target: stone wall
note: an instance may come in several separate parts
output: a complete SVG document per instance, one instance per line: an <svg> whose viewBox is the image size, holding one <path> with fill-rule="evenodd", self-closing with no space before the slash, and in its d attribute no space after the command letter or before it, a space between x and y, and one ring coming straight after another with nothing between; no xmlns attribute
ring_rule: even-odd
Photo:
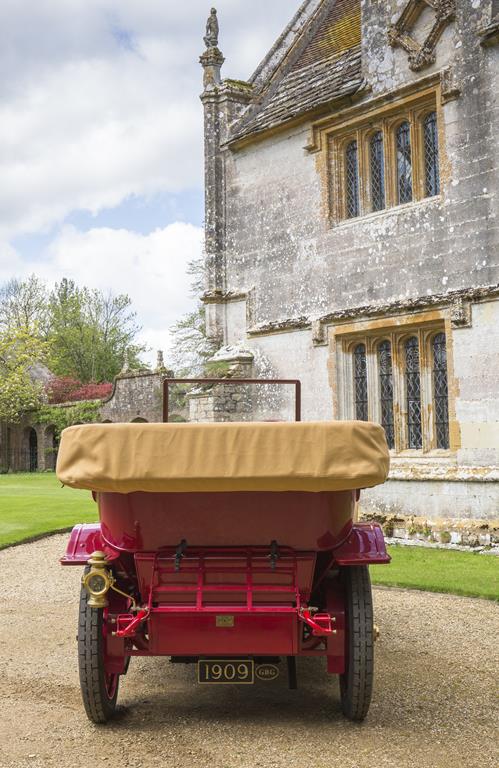
<svg viewBox="0 0 499 768"><path fill-rule="evenodd" d="M229 384L216 385L207 392L192 392L188 395L189 409L189 422L214 422L223 421L236 422L253 420L253 410L250 387L233 385Z"/></svg>
<svg viewBox="0 0 499 768"><path fill-rule="evenodd" d="M115 380L112 394L103 404L101 410L102 420L110 422L131 422L135 421L156 422L162 421L162 383L167 373L153 372L131 372L120 374Z"/></svg>

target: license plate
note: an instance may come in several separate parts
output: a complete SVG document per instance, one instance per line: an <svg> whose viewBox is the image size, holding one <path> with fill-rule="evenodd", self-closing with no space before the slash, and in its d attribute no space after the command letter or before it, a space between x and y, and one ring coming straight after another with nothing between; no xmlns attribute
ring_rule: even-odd
<svg viewBox="0 0 499 768"><path fill-rule="evenodd" d="M254 660L242 659L220 660L199 660L198 665L198 683L203 684L253 684L255 681L254 664Z"/></svg>

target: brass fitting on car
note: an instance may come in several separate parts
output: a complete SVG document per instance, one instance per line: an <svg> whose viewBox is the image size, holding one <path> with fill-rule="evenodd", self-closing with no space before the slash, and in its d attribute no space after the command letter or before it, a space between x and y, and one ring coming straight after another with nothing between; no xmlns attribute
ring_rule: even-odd
<svg viewBox="0 0 499 768"><path fill-rule="evenodd" d="M87 562L91 569L82 576L82 584L89 596L87 605L92 608L101 609L108 607L109 603L107 598L107 594L112 587L115 581L111 573L108 569L109 564L105 553L101 551L95 551Z"/></svg>

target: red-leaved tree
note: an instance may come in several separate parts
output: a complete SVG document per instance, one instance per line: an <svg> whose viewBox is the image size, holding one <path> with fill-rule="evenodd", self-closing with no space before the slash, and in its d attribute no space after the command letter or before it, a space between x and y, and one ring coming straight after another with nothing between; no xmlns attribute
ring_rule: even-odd
<svg viewBox="0 0 499 768"><path fill-rule="evenodd" d="M77 380L70 377L53 377L48 383L46 387L47 396L50 404L56 404L66 402L103 399L109 396L112 390L112 383L107 382L101 383L92 383L84 384Z"/></svg>

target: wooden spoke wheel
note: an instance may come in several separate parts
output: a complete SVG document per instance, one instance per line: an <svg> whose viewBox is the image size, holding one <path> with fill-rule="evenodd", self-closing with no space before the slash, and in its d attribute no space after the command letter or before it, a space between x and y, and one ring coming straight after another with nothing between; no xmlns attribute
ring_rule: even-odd
<svg viewBox="0 0 499 768"><path fill-rule="evenodd" d="M346 605L346 629L347 633L346 662L346 671L340 677L341 704L344 715L354 721L363 721L369 709L373 686L374 656L373 609L371 587L368 566L343 567L340 572L344 590Z"/></svg>
<svg viewBox="0 0 499 768"><path fill-rule="evenodd" d="M113 715L115 711L119 684L119 674L113 673L106 669L106 617L107 609L97 609L88 607L87 601L88 597L86 590L82 587L80 598L78 632L78 652L80 684L84 705L88 718L95 723L99 724L107 722Z"/></svg>

